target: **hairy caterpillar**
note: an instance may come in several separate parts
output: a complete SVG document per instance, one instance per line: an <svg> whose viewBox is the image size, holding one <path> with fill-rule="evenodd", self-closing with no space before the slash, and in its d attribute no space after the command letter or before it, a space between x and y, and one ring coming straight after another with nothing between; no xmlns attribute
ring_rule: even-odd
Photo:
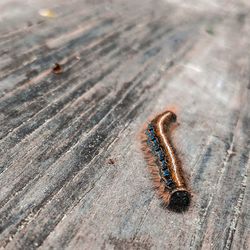
<svg viewBox="0 0 250 250"><path fill-rule="evenodd" d="M177 212L185 211L189 207L191 195L187 188L185 180L183 175L181 166L181 162L178 158L175 150L172 145L170 138L170 128L173 123L176 122L176 116L173 112L169 111L165 111L165 112L157 116L151 121L146 129L143 134L143 147L149 167L155 186L158 190L158 192L163 201L163 205Z"/></svg>

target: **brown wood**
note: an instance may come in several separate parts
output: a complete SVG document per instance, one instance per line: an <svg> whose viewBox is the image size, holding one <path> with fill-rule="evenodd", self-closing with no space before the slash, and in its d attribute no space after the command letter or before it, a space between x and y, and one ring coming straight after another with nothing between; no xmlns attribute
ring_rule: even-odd
<svg viewBox="0 0 250 250"><path fill-rule="evenodd" d="M0 249L205 249L250 249L250 184L249 180L250 118L250 59L250 1L215 1L127 0L113 1L75 0L71 1L61 0L12 1L2 0L0 4L0 219ZM179 152L193 195L190 209L181 215L162 208L153 188L140 147L139 134L146 121L170 107L175 107L180 125L173 133L174 143ZM56 64L60 65L60 74L52 73Z"/></svg>

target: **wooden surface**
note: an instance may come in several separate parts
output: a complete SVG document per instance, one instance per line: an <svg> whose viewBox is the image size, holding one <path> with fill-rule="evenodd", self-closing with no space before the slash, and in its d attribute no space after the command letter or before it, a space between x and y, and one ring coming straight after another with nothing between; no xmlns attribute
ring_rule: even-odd
<svg viewBox="0 0 250 250"><path fill-rule="evenodd" d="M0 0L0 115L1 119L0 148L0 249L198 249L250 249L250 185L249 181L250 95L250 6L249 1L194 1L133 0L125 1L35 0L31 1ZM175 107L180 125L174 132L173 138L183 163L193 195L191 207L187 212L179 214L163 209L152 187L144 158L140 148L139 134L147 119L169 107ZM56 62L62 65L62 74L54 74L51 70ZM43 7L50 9L49 16L44 15Z"/></svg>

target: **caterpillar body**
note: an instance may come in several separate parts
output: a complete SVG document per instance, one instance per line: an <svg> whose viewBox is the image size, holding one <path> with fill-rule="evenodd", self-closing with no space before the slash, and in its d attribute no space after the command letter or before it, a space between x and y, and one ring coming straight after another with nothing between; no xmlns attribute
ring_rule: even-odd
<svg viewBox="0 0 250 250"><path fill-rule="evenodd" d="M156 116L149 124L143 134L144 139L143 142L146 158L148 162L153 181L163 202L163 205L177 212L186 211L190 204L191 195L187 188L185 180L182 172L181 163L173 146L171 142L170 135L172 125L177 119L176 115L171 111L166 111L161 114Z"/></svg>

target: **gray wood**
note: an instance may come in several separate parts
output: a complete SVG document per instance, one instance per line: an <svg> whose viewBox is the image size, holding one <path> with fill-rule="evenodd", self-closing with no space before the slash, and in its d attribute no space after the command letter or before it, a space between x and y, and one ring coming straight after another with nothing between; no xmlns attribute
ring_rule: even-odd
<svg viewBox="0 0 250 250"><path fill-rule="evenodd" d="M249 1L156 1L150 0L126 1L54 0L14 1L2 0L0 4L0 115L1 119L0 144L0 249L238 249L250 249L250 194L249 167L250 105L249 101L250 77L250 6ZM186 213L178 214L162 208L153 188L140 145L139 134L149 118L170 107L176 110L180 125L173 133L173 139L183 164L193 196L190 208ZM41 16L38 11L43 8L49 8L55 13L55 17ZM51 69L56 62L62 65L62 74L54 74Z"/></svg>

